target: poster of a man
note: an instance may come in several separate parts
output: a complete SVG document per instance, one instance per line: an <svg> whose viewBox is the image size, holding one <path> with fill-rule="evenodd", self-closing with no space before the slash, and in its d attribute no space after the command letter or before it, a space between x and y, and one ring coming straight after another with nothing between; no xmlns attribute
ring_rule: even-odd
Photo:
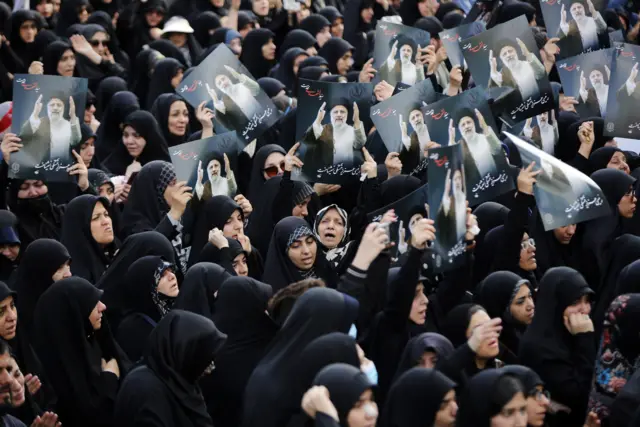
<svg viewBox="0 0 640 427"><path fill-rule="evenodd" d="M591 85L588 89L587 80L584 71L581 71L580 79L579 98L579 103L576 109L582 109L579 113L584 117L604 116L606 112L608 99L610 71L608 66L596 64L588 73L588 80Z"/></svg>
<svg viewBox="0 0 640 427"><path fill-rule="evenodd" d="M618 110L623 114L630 117L637 117L637 109L640 104L640 85L638 79L639 64L636 62L633 66L627 78L617 92ZM637 135L639 131L636 125L634 129L630 129L629 133L633 133ZM640 120L635 120L635 123L630 125L637 124Z"/></svg>
<svg viewBox="0 0 640 427"><path fill-rule="evenodd" d="M322 124L325 118L327 103L323 102L319 109L315 120L304 136L303 141L309 149L304 159L311 157L314 164L330 165L340 163L352 164L354 160L354 152L359 152L366 142L366 135L363 123L360 119L359 107L356 102L352 103L346 99L340 99L332 104L329 111L330 123ZM350 106L352 110L351 116L353 125L348 124Z"/></svg>
<svg viewBox="0 0 640 427"><path fill-rule="evenodd" d="M390 53L386 60L379 69L380 79L394 86L398 83L402 83L411 86L425 79L425 73L423 64L416 62L416 56L420 47L414 40L409 37L399 35L393 42Z"/></svg>
<svg viewBox="0 0 640 427"><path fill-rule="evenodd" d="M594 51L600 48L599 34L607 34L607 25L600 13L595 7L592 0L571 0L569 7L569 12L572 19L568 20L567 8L562 4L560 12L560 22L558 32L558 37L562 39L567 37L566 43L571 51L578 51L575 53Z"/></svg>
<svg viewBox="0 0 640 427"><path fill-rule="evenodd" d="M489 51L490 77L489 87L510 87L519 91L521 100L524 101L530 98L535 99L539 98L541 92L537 81L546 77L546 71L541 61L533 54L529 50L521 39L515 38L516 43L508 39L503 39L496 44L496 52L503 66L498 72L498 62L493 50Z"/></svg>
<svg viewBox="0 0 640 427"><path fill-rule="evenodd" d="M241 114L243 116L235 119L237 121L248 121L256 114L260 112L261 106L255 97L259 94L260 90L259 84L247 76L238 72L226 64L224 67L236 82L235 84L230 77L225 74L220 74L216 75L214 80L215 86L223 96L219 98L215 90L206 83L206 87L208 92L211 97L216 112L224 116L231 116L229 120L234 120L233 115Z"/></svg>
<svg viewBox="0 0 640 427"><path fill-rule="evenodd" d="M466 220L467 214L466 193L464 185L464 169L460 163L456 167L448 168L444 183L445 187L437 214L436 220L437 228L437 238L443 250L447 251L455 246L463 237L466 231Z"/></svg>
<svg viewBox="0 0 640 427"><path fill-rule="evenodd" d="M222 175L223 171L220 155L214 155L206 164L206 173L207 178L203 185L203 182L205 174L202 161L199 161L197 179L195 189L198 199L205 201L214 196L223 195L233 197L237 191L237 183L227 155L223 152L224 172L225 176Z"/></svg>
<svg viewBox="0 0 640 427"><path fill-rule="evenodd" d="M522 135L532 140L536 146L538 148L553 156L554 154L556 145L559 139L559 133L558 124L555 115L555 111L553 110L550 112L545 112L540 114L535 117L537 124L532 127L533 118L528 118L525 123L522 131Z"/></svg>

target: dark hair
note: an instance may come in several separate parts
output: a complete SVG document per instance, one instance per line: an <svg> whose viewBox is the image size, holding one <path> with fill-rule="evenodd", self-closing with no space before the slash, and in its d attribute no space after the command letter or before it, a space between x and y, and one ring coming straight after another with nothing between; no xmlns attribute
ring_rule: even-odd
<svg viewBox="0 0 640 427"><path fill-rule="evenodd" d="M317 287L324 287L326 286L324 281L319 279L307 279L290 284L286 287L281 289L272 296L268 303L268 311L273 320L280 325L283 325L297 299L300 297L310 289Z"/></svg>
<svg viewBox="0 0 640 427"><path fill-rule="evenodd" d="M0 355L4 355L7 354L12 355L12 351L10 346L7 341L3 340L5 339L0 338Z"/></svg>
<svg viewBox="0 0 640 427"><path fill-rule="evenodd" d="M500 413L505 405L509 403L517 393L523 393L526 397L526 393L522 384L515 376L509 375L504 375L497 381L496 381L491 391L492 396L491 401L491 409L490 416L492 417Z"/></svg>

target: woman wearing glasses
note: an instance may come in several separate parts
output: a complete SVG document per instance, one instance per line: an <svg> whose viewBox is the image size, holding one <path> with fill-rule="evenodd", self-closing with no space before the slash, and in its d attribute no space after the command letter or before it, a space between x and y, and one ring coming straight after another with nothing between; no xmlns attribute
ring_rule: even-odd
<svg viewBox="0 0 640 427"><path fill-rule="evenodd" d="M545 426L545 419L551 403L551 396L548 390L544 389L544 383L537 373L527 367L518 365L513 365L502 368L504 373L514 376L521 382L524 387L527 403L527 425L533 427L541 427Z"/></svg>

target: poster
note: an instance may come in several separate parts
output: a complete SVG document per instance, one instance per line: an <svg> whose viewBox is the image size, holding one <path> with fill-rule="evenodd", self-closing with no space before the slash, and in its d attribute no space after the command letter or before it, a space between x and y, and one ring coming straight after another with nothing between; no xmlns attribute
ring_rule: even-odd
<svg viewBox="0 0 640 427"><path fill-rule="evenodd" d="M423 30L403 25L379 21L376 28L374 52L374 68L378 71L375 82L383 80L394 86L401 82L410 86L426 79L424 66L415 60L419 49L427 47L430 41L430 34Z"/></svg>
<svg viewBox="0 0 640 427"><path fill-rule="evenodd" d="M554 100L552 89L544 66L540 58L538 49L525 15L506 22L460 42L463 53L475 84L486 89L501 88L512 89L501 102L508 121L519 122L553 108Z"/></svg>
<svg viewBox="0 0 640 427"><path fill-rule="evenodd" d="M207 102L209 108L213 109L217 123L229 130L235 130L245 145L261 135L279 120L280 114L272 101L250 74L246 68L226 45L221 45L212 52L194 69L186 75L175 91L183 97L196 109L201 102Z"/></svg>
<svg viewBox="0 0 640 427"><path fill-rule="evenodd" d="M360 166L363 161L362 149L366 144L368 131L371 127L370 106L373 94L373 85L369 83L333 83L301 79L297 88L298 107L296 117L296 140L300 142L298 156L305 165L300 169L294 169L291 179L332 184L337 184L360 178Z"/></svg>
<svg viewBox="0 0 640 427"><path fill-rule="evenodd" d="M171 161L175 168L178 181L186 181L194 190L195 196L205 201L214 196L220 195L235 196L237 192L237 181L233 170L236 164L238 151L241 142L235 132L230 132L185 143L170 148Z"/></svg>
<svg viewBox="0 0 640 427"><path fill-rule="evenodd" d="M462 148L463 158L465 165L465 175L467 192L470 206L474 206L509 191L514 188L513 182L510 178L509 169L501 142L497 136L497 129L484 91L480 88L475 88L464 92L454 97L447 98L423 108L424 118L432 140L443 146L459 144Z"/></svg>
<svg viewBox="0 0 640 427"><path fill-rule="evenodd" d="M640 80L638 76L638 71L640 59L640 46L627 44L616 44L611 69L611 75L607 108L605 119L605 126L604 135L613 137L618 136L630 139L640 139L640 117L638 113L640 109Z"/></svg>
<svg viewBox="0 0 640 427"><path fill-rule="evenodd" d="M455 28L443 31L439 33L440 39L447 52L447 55L452 67L460 66L464 72L467 68L467 66L460 46L460 42L474 35L477 31L477 24L468 23L467 24L463 24Z"/></svg>
<svg viewBox="0 0 640 427"><path fill-rule="evenodd" d="M73 182L76 178L68 174L67 169L77 162L71 151L75 147L79 153L78 145L81 140L81 124L84 119L88 83L87 79L44 75L19 75L15 75L13 89L13 112L11 132L19 136L24 146L20 151L12 154L9 169L9 178L32 179L40 179L52 182Z"/></svg>
<svg viewBox="0 0 640 427"><path fill-rule="evenodd" d="M579 102L575 107L577 113L583 118L596 117L604 117L607 110L609 91L609 83L611 72L611 65L615 49L611 48L588 53L558 61L556 65L565 95L573 97Z"/></svg>
<svg viewBox="0 0 640 427"><path fill-rule="evenodd" d="M505 132L518 149L523 166L535 162L534 171L542 169L542 173L537 176L534 192L537 207L540 212L545 231L572 224L579 223L610 214L610 208L606 198L598 186L592 179L558 159L536 148L514 135Z"/></svg>

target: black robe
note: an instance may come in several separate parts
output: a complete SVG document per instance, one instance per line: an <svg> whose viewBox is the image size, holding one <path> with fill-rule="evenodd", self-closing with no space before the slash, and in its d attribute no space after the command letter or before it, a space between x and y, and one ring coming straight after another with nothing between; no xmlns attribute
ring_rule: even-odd
<svg viewBox="0 0 640 427"><path fill-rule="evenodd" d="M208 262L200 262L190 267L183 281L180 292L174 304L174 308L193 312L206 317L212 319L215 312L215 307L216 295L220 287L231 275L222 266Z"/></svg>

